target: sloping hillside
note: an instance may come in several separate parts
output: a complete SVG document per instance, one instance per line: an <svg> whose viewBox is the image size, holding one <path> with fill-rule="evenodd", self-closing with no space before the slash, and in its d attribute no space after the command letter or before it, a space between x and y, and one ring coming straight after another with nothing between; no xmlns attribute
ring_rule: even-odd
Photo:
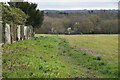
<svg viewBox="0 0 120 80"><path fill-rule="evenodd" d="M79 78L94 78L92 77L101 78L112 78L117 77L118 71L117 55L117 44L118 44L116 35L103 35L103 37L99 35L92 35L95 37L89 36L80 36L82 35L76 36L70 36L72 35L67 36L63 35L59 36L55 35L35 35L38 37L36 37L31 40L29 40L17 42L13 44L5 46L4 44L3 48L4 46L3 55L3 77L16 78ZM110 61L111 56L113 57ZM100 41L102 40L103 42ZM108 41L109 39L109 43Z"/></svg>

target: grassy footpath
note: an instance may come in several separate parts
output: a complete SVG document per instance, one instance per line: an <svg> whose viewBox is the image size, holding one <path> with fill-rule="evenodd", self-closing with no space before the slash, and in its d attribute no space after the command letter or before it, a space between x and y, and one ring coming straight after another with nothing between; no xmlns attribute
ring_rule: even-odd
<svg viewBox="0 0 120 80"><path fill-rule="evenodd" d="M116 64L118 63L118 35L74 35L68 36L64 35L60 35L61 38L63 38L69 42L70 46L74 47L75 48L79 48L77 49L82 48L84 48L89 49L97 53L95 54L97 55L98 53L98 55L106 58L106 60L109 60L107 61L112 62ZM95 55L94 53L93 55Z"/></svg>
<svg viewBox="0 0 120 80"><path fill-rule="evenodd" d="M91 78L95 77L100 78L112 78L117 77L118 71L117 67L118 67L116 61L115 63L111 63L106 59L110 59L100 56L95 56L93 55L80 50L73 46L75 45L80 46L81 43L80 42L78 37L78 43L74 43L75 40L74 37L70 36L59 36L61 37L54 35L35 35L38 36L45 36L43 37L35 37L34 39L17 42L13 44L5 46L2 47L4 47L3 54L3 75L4 77L15 78L29 78L27 77L33 78L37 77L38 78L73 78L77 77L84 78ZM73 41L68 37L72 37L74 41ZM113 62L116 60L118 59L114 59ZM106 53L101 53L104 54L108 54ZM115 36L113 36L112 41L114 37ZM84 43L83 47L85 45ZM109 55L111 56L109 52ZM117 56L117 54L114 55Z"/></svg>

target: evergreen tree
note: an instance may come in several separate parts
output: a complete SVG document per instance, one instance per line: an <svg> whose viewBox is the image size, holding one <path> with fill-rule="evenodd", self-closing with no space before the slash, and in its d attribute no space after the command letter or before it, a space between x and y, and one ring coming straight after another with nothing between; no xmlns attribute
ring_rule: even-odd
<svg viewBox="0 0 120 80"><path fill-rule="evenodd" d="M20 9L24 12L29 16L26 21L26 25L31 25L35 28L41 27L43 20L44 16L44 12L41 11L37 9L37 4L35 3L21 2L9 2L9 4L11 7L15 7Z"/></svg>

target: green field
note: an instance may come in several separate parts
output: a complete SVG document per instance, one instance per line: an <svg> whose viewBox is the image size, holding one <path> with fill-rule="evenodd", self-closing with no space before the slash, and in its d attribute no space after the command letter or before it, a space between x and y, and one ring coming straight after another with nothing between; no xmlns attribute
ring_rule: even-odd
<svg viewBox="0 0 120 80"><path fill-rule="evenodd" d="M7 46L3 45L4 48L3 53L3 77L12 78L117 78L118 72L118 35L53 35L37 34L32 40L28 40L17 42Z"/></svg>

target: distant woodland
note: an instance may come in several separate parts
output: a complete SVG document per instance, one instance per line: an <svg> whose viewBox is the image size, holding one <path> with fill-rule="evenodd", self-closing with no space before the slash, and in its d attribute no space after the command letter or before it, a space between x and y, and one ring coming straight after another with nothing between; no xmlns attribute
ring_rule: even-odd
<svg viewBox="0 0 120 80"><path fill-rule="evenodd" d="M118 11L116 10L85 10L81 11L44 11L44 20L42 26L38 29L37 27L36 31L35 29L36 33L53 34L117 34L118 32Z"/></svg>

